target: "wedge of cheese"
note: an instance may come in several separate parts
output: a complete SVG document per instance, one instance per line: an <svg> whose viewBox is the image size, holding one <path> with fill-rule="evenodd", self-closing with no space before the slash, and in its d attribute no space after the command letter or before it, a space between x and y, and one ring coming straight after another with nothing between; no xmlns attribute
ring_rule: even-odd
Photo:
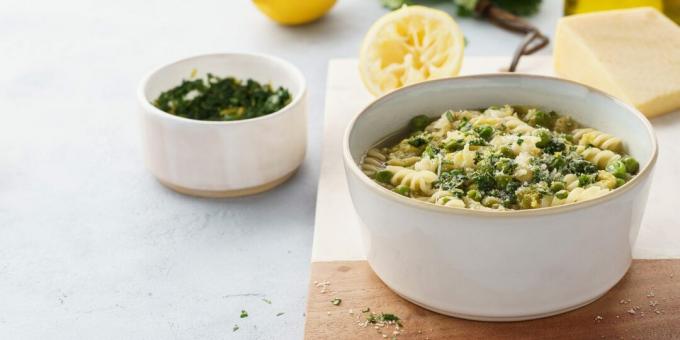
<svg viewBox="0 0 680 340"><path fill-rule="evenodd" d="M562 18L557 25L554 55L555 71L558 76L598 88L635 106L646 116L651 117L680 109L680 27L653 8L636 8L578 15Z"/></svg>

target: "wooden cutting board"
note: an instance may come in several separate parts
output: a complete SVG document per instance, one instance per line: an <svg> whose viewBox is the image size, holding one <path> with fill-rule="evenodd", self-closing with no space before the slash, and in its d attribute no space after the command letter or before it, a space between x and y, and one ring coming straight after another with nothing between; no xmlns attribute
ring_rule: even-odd
<svg viewBox="0 0 680 340"><path fill-rule="evenodd" d="M360 311L368 306L374 312L394 313L403 319L404 329L397 339L487 339L500 338L621 339L680 339L680 214L674 214L680 180L676 169L680 169L680 144L674 142L680 132L680 111L652 120L659 142L659 156L643 224L633 254L636 259L627 276L604 297L581 309L553 317L526 322L498 323L466 321L430 312L406 301L395 294L373 273L365 259L362 248L359 222L350 200L342 163L341 141L346 125L353 116L373 99L363 88L358 76L356 59L340 59L330 61L327 82L321 173L319 182L305 333L305 339L376 339L391 338L393 329L380 331L359 325L366 318ZM470 57L465 59L462 74L492 73L508 65L506 57ZM552 61L548 56L523 57L519 72L551 75ZM330 302L336 297L343 300L338 307ZM323 294L321 283L330 282ZM637 306L632 314L627 311Z"/></svg>
<svg viewBox="0 0 680 340"><path fill-rule="evenodd" d="M406 301L391 291L373 272L366 261L341 261L312 263L304 339L383 339L382 334L387 335L390 340L394 328L376 330L373 326L363 327L357 320L364 321L366 316L360 311L368 306L372 312L394 313L403 320L403 331L396 339L613 339L680 339L680 260L635 260L629 272L611 291L595 302L577 310L556 316L529 321L500 323L469 321L441 315L424 309ZM329 282L325 293L321 293L322 289L313 282ZM343 301L336 307L330 301L337 297ZM632 308L635 314L629 313Z"/></svg>

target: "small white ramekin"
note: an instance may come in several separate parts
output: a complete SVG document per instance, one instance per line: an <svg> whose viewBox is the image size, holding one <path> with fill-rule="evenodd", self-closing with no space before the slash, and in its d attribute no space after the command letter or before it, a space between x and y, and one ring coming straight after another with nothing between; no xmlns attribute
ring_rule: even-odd
<svg viewBox="0 0 680 340"><path fill-rule="evenodd" d="M161 183L181 193L206 197L227 197L248 195L268 190L280 184L293 175L304 159L306 146L306 87L304 78L300 71L290 63L278 58L261 54L223 53L198 56L181 60L161 67L153 71L142 80L137 93L141 112L144 150L147 167ZM238 79L253 79L262 83L271 83L273 87L283 86L291 92L292 102L275 113L252 119L224 122L192 120L172 115L162 111L151 104L161 93L178 85L192 74L192 69L197 71L196 77L204 77L208 73L223 77L234 77Z"/></svg>
<svg viewBox="0 0 680 340"><path fill-rule="evenodd" d="M548 77L512 74L462 77L424 82L397 90L378 99L357 115L347 128L344 141L344 162L352 201L361 220L364 246L369 263L378 276L392 289L405 298L426 308L445 314L469 319L493 321L513 321L543 317L575 309L602 296L622 278L631 264L632 247L637 237L648 195L653 169L657 156L656 138L648 120L634 108L597 90L572 82ZM629 153L641 162L640 172L629 182L605 196L576 204L533 210L491 212L438 206L401 196L382 187L361 172L358 164L366 151L383 138L404 128L414 115L425 114L434 117L449 109L480 108L503 104L526 105L551 109L573 117L585 125L603 130L622 138Z"/></svg>

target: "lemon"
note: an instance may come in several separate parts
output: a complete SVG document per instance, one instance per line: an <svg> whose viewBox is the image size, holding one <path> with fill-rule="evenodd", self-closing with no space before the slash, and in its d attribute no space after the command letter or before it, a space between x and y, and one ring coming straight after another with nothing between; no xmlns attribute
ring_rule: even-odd
<svg viewBox="0 0 680 340"><path fill-rule="evenodd" d="M263 13L278 23L286 25L295 25L307 23L315 20L321 17L332 8L337 0L253 0L253 2L258 8Z"/></svg>
<svg viewBox="0 0 680 340"><path fill-rule="evenodd" d="M464 49L464 37L458 25L446 12L421 6L407 6L387 14L373 24L364 38L360 53L359 64L361 78L368 91L378 96L403 86L427 80L454 76L458 75L462 64Z"/></svg>

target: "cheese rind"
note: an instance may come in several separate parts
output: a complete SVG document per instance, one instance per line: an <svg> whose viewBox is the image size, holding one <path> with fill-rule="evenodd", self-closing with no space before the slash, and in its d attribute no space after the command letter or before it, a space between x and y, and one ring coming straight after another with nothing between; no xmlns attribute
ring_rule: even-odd
<svg viewBox="0 0 680 340"><path fill-rule="evenodd" d="M680 27L655 9L649 8L632 9L584 14L562 18L557 25L554 59L556 73L562 77L600 89L633 105L648 117L660 115L680 108Z"/></svg>

